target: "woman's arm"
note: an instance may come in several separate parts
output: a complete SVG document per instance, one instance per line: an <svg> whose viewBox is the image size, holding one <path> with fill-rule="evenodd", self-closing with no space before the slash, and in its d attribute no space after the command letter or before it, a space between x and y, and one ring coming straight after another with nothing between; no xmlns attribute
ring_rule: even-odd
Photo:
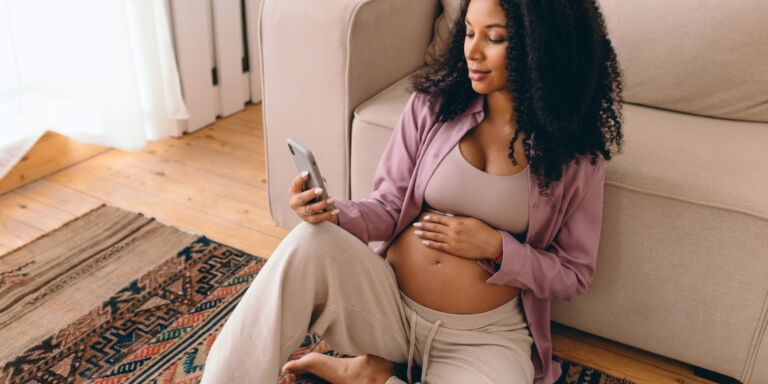
<svg viewBox="0 0 768 384"><path fill-rule="evenodd" d="M427 107L427 96L413 92L410 97L390 138L374 174L373 183L373 191L369 197L354 201L338 197L333 205L338 209L338 225L365 242L388 240L394 231L415 166L422 131L431 123Z"/></svg>
<svg viewBox="0 0 768 384"><path fill-rule="evenodd" d="M595 271L602 221L605 175L602 160L598 164L597 174L586 189L580 201L576 202L570 217L567 217L551 245L545 250L537 249L526 243L521 243L508 232L499 230L502 236L502 257L500 269L487 280L488 283L509 285L533 291L534 295L541 298L555 298L569 300L585 292Z"/></svg>

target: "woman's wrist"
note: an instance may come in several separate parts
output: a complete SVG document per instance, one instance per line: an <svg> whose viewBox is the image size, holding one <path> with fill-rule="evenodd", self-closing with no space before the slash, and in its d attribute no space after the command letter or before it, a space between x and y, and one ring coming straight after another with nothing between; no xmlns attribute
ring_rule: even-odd
<svg viewBox="0 0 768 384"><path fill-rule="evenodd" d="M498 252L497 252L495 257L491 258L494 263L500 264L502 260L503 254L503 240L501 234L497 231L498 240L496 244L497 244Z"/></svg>
<svg viewBox="0 0 768 384"><path fill-rule="evenodd" d="M497 256L492 259L494 263L500 264L502 260L503 254L503 248L498 254Z"/></svg>

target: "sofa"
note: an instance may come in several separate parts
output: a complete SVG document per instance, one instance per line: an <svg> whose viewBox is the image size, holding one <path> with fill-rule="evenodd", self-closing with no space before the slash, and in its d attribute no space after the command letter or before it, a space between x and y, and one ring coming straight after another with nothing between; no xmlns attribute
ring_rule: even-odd
<svg viewBox="0 0 768 384"><path fill-rule="evenodd" d="M601 0L600 5L624 75L624 151L607 162L603 222L596 275L586 293L570 301L552 300L552 320L558 323L699 367L702 371L728 376L744 383L768 383L768 137L768 2L760 0L688 2ZM289 136L308 145L314 152L331 195L357 199L371 193L373 172L407 100L409 76L426 65L438 39L445 35L444 24L457 0L324 0L264 0L259 25L268 196L271 216L279 226L290 229L300 221L288 207L287 186L297 174L285 144Z"/></svg>

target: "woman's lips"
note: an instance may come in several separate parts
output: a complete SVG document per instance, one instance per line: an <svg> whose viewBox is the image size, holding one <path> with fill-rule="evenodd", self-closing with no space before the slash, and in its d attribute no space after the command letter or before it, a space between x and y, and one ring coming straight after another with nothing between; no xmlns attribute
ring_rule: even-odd
<svg viewBox="0 0 768 384"><path fill-rule="evenodd" d="M477 71L470 69L469 70L469 76L471 80L476 81L480 81L484 79L489 75L490 71L486 72Z"/></svg>

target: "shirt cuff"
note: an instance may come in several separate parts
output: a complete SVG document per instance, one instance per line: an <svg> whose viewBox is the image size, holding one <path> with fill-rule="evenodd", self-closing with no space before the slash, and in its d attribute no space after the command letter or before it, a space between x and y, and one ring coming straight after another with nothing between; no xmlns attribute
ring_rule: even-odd
<svg viewBox="0 0 768 384"><path fill-rule="evenodd" d="M368 242L366 228L361 215L355 203L347 199L341 198L337 198L333 203L335 208L340 210L337 214L338 220L338 225L366 243Z"/></svg>
<svg viewBox="0 0 768 384"><path fill-rule="evenodd" d="M491 274L493 274L497 272L499 265L489 259L479 259L475 262L479 265L485 270Z"/></svg>
<svg viewBox="0 0 768 384"><path fill-rule="evenodd" d="M502 261L497 272L492 275L486 282L492 284L506 285L523 288L515 277L518 276L524 264L524 260L526 249L524 245L518 241L515 237L505 231L496 229L502 236Z"/></svg>

